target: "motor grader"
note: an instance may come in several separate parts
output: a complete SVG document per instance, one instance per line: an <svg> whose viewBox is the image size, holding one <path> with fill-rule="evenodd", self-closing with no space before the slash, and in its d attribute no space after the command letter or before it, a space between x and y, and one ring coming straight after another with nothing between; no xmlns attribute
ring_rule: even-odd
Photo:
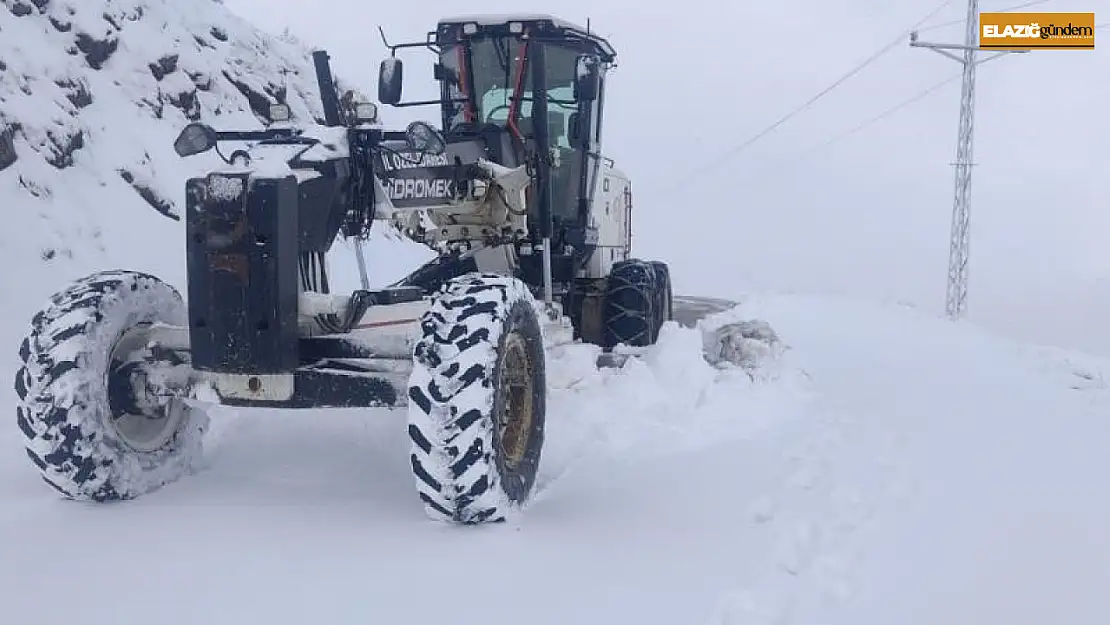
<svg viewBox="0 0 1110 625"><path fill-rule="evenodd" d="M385 130L376 104L337 91L324 50L313 54L326 123L290 119L290 108L276 102L263 130L217 130L202 122L185 126L174 146L181 158L215 150L227 165L186 183L187 290L184 294L155 276L136 271L102 271L79 280L55 295L35 317L19 351L23 364L16 377L18 421L30 458L48 484L70 499L106 501L136 498L181 477L198 458L211 404L263 408L407 408L411 466L424 508L432 518L465 524L502 520L532 493L544 442L546 411L545 350L556 344L580 340L603 347L652 345L673 308L667 265L631 258L631 190L629 180L601 150L607 76L616 62L614 47L594 32L547 15L510 15L445 18L421 41L393 45L380 67L378 100L387 106L438 106L440 127L416 121L403 130ZM339 236L351 238L361 247L373 226L394 228L437 251L435 258L387 288L370 288L375 269L358 256L362 288L344 294L333 289L327 254ZM431 76L439 85L438 99L403 101L403 51L433 56Z"/></svg>

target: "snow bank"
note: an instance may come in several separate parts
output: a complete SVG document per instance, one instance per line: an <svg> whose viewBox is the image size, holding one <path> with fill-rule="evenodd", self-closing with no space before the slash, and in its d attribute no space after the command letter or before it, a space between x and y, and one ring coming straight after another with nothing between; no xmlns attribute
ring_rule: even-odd
<svg viewBox="0 0 1110 625"><path fill-rule="evenodd" d="M5 292L25 293L33 305L12 304L14 317L25 316L44 298L69 281L99 268L120 267L150 271L181 287L184 279L184 236L182 224L167 217L183 214L185 179L222 164L213 153L181 160L172 149L172 142L187 122L200 120L219 128L260 129L272 103L288 104L294 120L321 121L323 116L309 48L290 38L279 39L259 31L217 2L196 0L4 0L0 12L0 137L0 146L10 142L14 161L0 148L0 205L5 209L6 227L0 230L0 251L20 270L4 272L0 284ZM376 232L373 245L399 249L413 246Z"/></svg>
<svg viewBox="0 0 1110 625"><path fill-rule="evenodd" d="M549 358L550 413L562 437L554 437L545 453L558 465L568 462L567 456L605 451L604 455L640 459L661 453L671 454L709 446L725 438L747 438L796 416L794 409L807 400L805 373L791 365L788 353L780 349L769 351L744 366L713 366L703 357L703 336L701 328L684 328L671 321L663 327L657 344L638 357L631 358L621 368L593 368L599 347L579 344L554 349ZM729 313L742 317L742 312Z"/></svg>

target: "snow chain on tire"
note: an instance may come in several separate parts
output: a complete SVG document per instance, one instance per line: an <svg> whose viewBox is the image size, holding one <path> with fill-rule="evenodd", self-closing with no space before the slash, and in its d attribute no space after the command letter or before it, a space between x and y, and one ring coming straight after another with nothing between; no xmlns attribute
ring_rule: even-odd
<svg viewBox="0 0 1110 625"><path fill-rule="evenodd" d="M628 260L615 263L608 277L603 317L604 323L604 347L611 349L619 344L637 347L647 346L653 344L657 330L655 271L651 264L640 260Z"/></svg>
<svg viewBox="0 0 1110 625"><path fill-rule="evenodd" d="M52 297L48 306L33 317L31 331L20 347L21 366L15 377L15 390L18 396L17 423L24 436L27 453L47 483L69 499L107 501L131 499L170 483L186 473L201 453L201 438L209 420L202 410L189 409L161 413L167 421L156 427L149 449L139 450L124 441L111 401L121 376L111 376L113 353L123 333L147 323L186 324L185 305L176 290L153 276L127 271L105 271L88 276ZM138 421L140 426L155 424L154 416L135 415L139 419L151 419L150 423Z"/></svg>
<svg viewBox="0 0 1110 625"><path fill-rule="evenodd" d="M414 349L414 365L409 388L409 432L412 443L411 462L419 495L430 518L456 523L470 524L503 521L512 509L522 506L532 491L543 445L546 403L546 380L543 338L536 303L530 291L520 280L496 275L470 274L446 283L421 321L422 335ZM502 429L506 413L516 429Z"/></svg>

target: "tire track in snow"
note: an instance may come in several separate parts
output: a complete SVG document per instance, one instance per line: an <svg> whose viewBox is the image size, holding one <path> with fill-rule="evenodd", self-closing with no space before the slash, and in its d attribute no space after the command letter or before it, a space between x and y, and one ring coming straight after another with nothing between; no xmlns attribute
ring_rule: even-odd
<svg viewBox="0 0 1110 625"><path fill-rule="evenodd" d="M902 493L897 440L873 440L884 433L844 414L825 413L809 422L813 432L784 454L785 478L774 487L779 491L765 494L751 504L749 518L752 524L774 524L776 538L766 562L757 569L757 577L722 597L706 625L784 625L805 622L807 614L825 614L829 606L853 601L863 592L856 565L860 555L859 541L870 530L887 498Z"/></svg>
<svg viewBox="0 0 1110 625"><path fill-rule="evenodd" d="M767 562L751 585L726 596L711 621L715 625L732 625L738 623L762 625L790 623L799 583L796 579L808 572L822 539L815 515L804 510L806 504L814 499L808 493L827 491L831 488L832 476L828 469L828 458L835 440L833 419L822 417L811 422L812 434L783 456L787 466L786 477L780 484L772 485L780 491L769 494L755 504L752 519L773 523L776 527L774 543Z"/></svg>

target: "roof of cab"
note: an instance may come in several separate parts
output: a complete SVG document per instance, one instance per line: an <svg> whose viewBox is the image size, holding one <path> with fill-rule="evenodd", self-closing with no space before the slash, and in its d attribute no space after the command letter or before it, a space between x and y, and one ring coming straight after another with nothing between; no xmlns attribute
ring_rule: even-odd
<svg viewBox="0 0 1110 625"><path fill-rule="evenodd" d="M438 26L473 23L481 27L503 26L513 22L548 22L557 29L570 31L590 40L598 45L609 61L616 57L616 51L607 40L600 36L579 25L549 14L535 13L505 13L503 14L484 14L462 15L441 18L438 22Z"/></svg>

